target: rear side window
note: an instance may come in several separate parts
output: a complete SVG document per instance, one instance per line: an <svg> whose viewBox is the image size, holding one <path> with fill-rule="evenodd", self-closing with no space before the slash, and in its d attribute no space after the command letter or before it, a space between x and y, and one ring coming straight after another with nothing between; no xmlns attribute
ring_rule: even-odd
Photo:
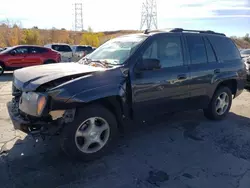
<svg viewBox="0 0 250 188"><path fill-rule="evenodd" d="M72 50L69 46L65 45L52 45L52 49L53 49L60 52L72 52Z"/></svg>
<svg viewBox="0 0 250 188"><path fill-rule="evenodd" d="M30 53L36 54L40 53L44 53L48 51L49 50L45 48L35 47L31 47L29 50Z"/></svg>
<svg viewBox="0 0 250 188"><path fill-rule="evenodd" d="M198 64L207 63L207 57L206 50L203 38L200 36L187 36L187 42L189 50L191 61L192 64Z"/></svg>
<svg viewBox="0 0 250 188"><path fill-rule="evenodd" d="M215 49L217 56L221 61L237 60L241 59L241 57L239 51L236 46L231 39L225 37L213 36L208 36L208 38L211 43Z"/></svg>
<svg viewBox="0 0 250 188"><path fill-rule="evenodd" d="M205 42L205 44L207 52L208 62L211 63L212 62L216 62L217 60L213 49L210 43L207 38L204 38Z"/></svg>

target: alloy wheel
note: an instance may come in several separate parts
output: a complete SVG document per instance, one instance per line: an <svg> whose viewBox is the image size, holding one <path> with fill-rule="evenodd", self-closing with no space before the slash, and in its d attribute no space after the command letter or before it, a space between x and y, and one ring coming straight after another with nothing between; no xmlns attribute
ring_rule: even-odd
<svg viewBox="0 0 250 188"><path fill-rule="evenodd" d="M229 104L229 97L227 93L225 92L222 93L217 97L215 105L216 111L216 112L218 115L222 115L228 110Z"/></svg>
<svg viewBox="0 0 250 188"><path fill-rule="evenodd" d="M106 120L100 117L91 117L84 121L78 128L75 134L75 142L77 147L81 152L91 154L89 153L94 153L98 151L104 147L108 140L110 135L110 127Z"/></svg>

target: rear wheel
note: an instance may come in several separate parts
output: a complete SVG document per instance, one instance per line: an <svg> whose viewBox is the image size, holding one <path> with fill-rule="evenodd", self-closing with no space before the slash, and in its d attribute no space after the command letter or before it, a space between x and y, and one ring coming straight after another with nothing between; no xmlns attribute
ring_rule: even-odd
<svg viewBox="0 0 250 188"><path fill-rule="evenodd" d="M3 63L0 63L0 75L2 75L4 73L5 67Z"/></svg>
<svg viewBox="0 0 250 188"><path fill-rule="evenodd" d="M231 90L227 87L220 87L215 93L207 109L204 109L204 115L209 119L216 120L220 120L224 118L228 113L231 107L232 101L232 94Z"/></svg>
<svg viewBox="0 0 250 188"><path fill-rule="evenodd" d="M93 160L102 156L106 154L109 150L113 143L113 142L117 135L117 124L116 119L112 113L104 107L97 105L91 105L86 108L78 110L74 121L66 126L63 131L62 135L61 144L63 150L71 157L79 159L86 161Z"/></svg>

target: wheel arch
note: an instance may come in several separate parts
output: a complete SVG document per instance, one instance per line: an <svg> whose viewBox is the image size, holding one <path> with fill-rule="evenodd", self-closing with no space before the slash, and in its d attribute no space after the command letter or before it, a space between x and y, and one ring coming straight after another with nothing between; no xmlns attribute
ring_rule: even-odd
<svg viewBox="0 0 250 188"><path fill-rule="evenodd" d="M77 108L88 108L88 106L96 104L100 105L104 107L108 110L115 116L117 123L119 131L121 131L122 132L124 128L123 118L125 117L124 112L125 111L121 96L117 95L112 95L114 96L109 96L101 98L96 99L88 102L81 103L77 105Z"/></svg>
<svg viewBox="0 0 250 188"><path fill-rule="evenodd" d="M6 64L2 61L0 61L0 65L1 63L4 67L5 65Z"/></svg>
<svg viewBox="0 0 250 188"><path fill-rule="evenodd" d="M237 89L237 80L233 78L232 79L224 80L218 83L217 88L216 86L215 93L219 88L225 86L223 87L228 87L231 91L234 96L236 95Z"/></svg>
<svg viewBox="0 0 250 188"><path fill-rule="evenodd" d="M47 59L42 63L45 64L48 62L56 63L57 62L53 59Z"/></svg>

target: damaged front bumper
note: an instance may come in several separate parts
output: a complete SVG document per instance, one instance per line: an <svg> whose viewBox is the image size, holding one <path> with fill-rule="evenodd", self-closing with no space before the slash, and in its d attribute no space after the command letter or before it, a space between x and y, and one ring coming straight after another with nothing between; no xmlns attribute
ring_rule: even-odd
<svg viewBox="0 0 250 188"><path fill-rule="evenodd" d="M55 119L53 119L57 116L53 115L54 117L51 116L51 121L42 121L38 118L34 119L30 119L21 114L18 108L18 103L17 101L13 99L12 101L7 103L7 107L9 115L12 121L14 128L14 129L19 130L27 134L29 134L33 136L51 136L58 135L62 129L65 123L71 122L74 117L75 110L65 110L63 115L60 118L59 116Z"/></svg>
<svg viewBox="0 0 250 188"><path fill-rule="evenodd" d="M46 133L48 125L52 127L54 126L52 124L48 122L35 120L33 121L29 120L21 115L18 111L17 106L15 101L10 101L12 102L8 102L7 105L8 112L14 127L14 129L19 130L27 134L36 135L41 135Z"/></svg>
<svg viewBox="0 0 250 188"><path fill-rule="evenodd" d="M19 130L28 134L30 132L29 130L30 122L29 122L25 120L19 115L16 114L14 110L14 106L13 102L8 102L7 105L8 112L14 127L14 129Z"/></svg>

